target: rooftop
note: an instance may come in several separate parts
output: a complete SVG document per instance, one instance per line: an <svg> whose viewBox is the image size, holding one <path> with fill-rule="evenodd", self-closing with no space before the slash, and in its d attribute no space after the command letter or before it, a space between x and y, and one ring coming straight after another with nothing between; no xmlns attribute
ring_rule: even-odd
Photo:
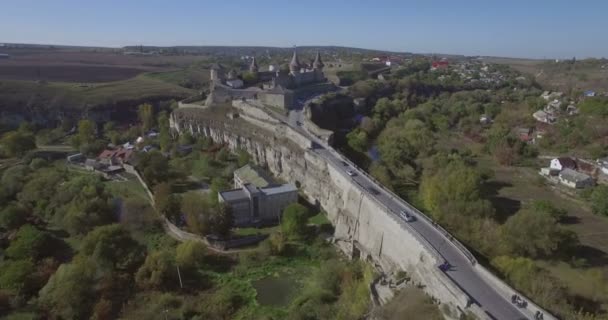
<svg viewBox="0 0 608 320"><path fill-rule="evenodd" d="M563 170L562 170L559 175L562 179L574 182L579 182L584 181L591 178L587 175L568 168Z"/></svg>
<svg viewBox="0 0 608 320"><path fill-rule="evenodd" d="M285 184L277 186L260 189L262 190L264 194L269 195L279 194L283 193L292 192L297 192L298 190L296 186L292 184Z"/></svg>
<svg viewBox="0 0 608 320"><path fill-rule="evenodd" d="M250 183L260 188L267 187L272 183L272 179L265 171L258 167L248 164L234 171L234 175L238 176L242 180L245 182Z"/></svg>
<svg viewBox="0 0 608 320"><path fill-rule="evenodd" d="M219 192L219 194L224 200L225 201L233 201L247 199L249 198L243 189L232 189L234 190L230 190Z"/></svg>

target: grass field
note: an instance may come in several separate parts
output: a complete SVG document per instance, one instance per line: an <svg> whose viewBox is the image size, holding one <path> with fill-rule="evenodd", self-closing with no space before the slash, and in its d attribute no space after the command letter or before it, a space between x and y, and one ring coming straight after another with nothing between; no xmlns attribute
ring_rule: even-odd
<svg viewBox="0 0 608 320"><path fill-rule="evenodd" d="M113 105L118 104L122 101L138 101L166 97L184 98L193 95L196 91L160 80L142 75L126 80L81 86L72 83L60 82L38 83L31 81L19 81L15 80L5 81L0 81L0 107L4 106L5 110L15 109L15 111L23 111L23 108L40 107L47 109L61 108L66 109L80 109L86 107Z"/></svg>
<svg viewBox="0 0 608 320"><path fill-rule="evenodd" d="M488 58L487 62L506 64L521 72L528 74L533 75L537 82L547 89L552 90L559 90L567 92L571 89L580 91L587 90L593 90L601 92L608 91L608 60L598 60L594 59L580 60L573 64L566 62L556 62L551 60L511 59L507 58Z"/></svg>

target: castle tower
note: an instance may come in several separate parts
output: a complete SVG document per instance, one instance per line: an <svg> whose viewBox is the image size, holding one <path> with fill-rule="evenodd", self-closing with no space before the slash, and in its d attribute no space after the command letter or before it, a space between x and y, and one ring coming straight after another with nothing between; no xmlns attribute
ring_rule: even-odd
<svg viewBox="0 0 608 320"><path fill-rule="evenodd" d="M257 58L253 57L251 64L249 68L249 71L253 73L257 73L259 68L258 67L257 62L256 64L256 59Z"/></svg>
<svg viewBox="0 0 608 320"><path fill-rule="evenodd" d="M299 62L296 49L294 46L294 50L292 58L289 66L291 73L299 73L301 69L301 65Z"/></svg>
<svg viewBox="0 0 608 320"><path fill-rule="evenodd" d="M320 53L318 50L315 59L313 63L313 69L318 70L322 70L324 66L324 65L321 59Z"/></svg>

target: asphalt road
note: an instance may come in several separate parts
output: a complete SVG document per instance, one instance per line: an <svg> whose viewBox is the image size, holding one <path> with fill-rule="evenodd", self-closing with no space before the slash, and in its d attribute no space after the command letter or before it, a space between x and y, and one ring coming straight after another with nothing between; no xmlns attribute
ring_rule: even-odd
<svg viewBox="0 0 608 320"><path fill-rule="evenodd" d="M300 126L302 119L301 111L291 112L287 118L283 117L283 121L288 122L291 127L316 142L313 151L322 157L346 176L356 182L373 197L395 213L405 210L417 219L406 224L435 248L452 267L444 273L450 278L465 292L470 296L473 302L477 304L492 317L499 320L513 320L528 319L507 297L503 297L478 274L467 257L457 248L438 230L431 225L428 221L409 209L401 200L394 199L391 195L355 167L348 165L334 152L328 149L324 143L309 133ZM355 175L350 177L347 173L347 169L354 171Z"/></svg>

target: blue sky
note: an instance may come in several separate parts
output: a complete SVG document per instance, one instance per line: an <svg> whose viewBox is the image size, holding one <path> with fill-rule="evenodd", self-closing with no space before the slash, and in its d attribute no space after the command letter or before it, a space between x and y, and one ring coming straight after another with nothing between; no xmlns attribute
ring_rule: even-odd
<svg viewBox="0 0 608 320"><path fill-rule="evenodd" d="M177 45L256 45L289 47L295 45L337 45L411 52L546 58L582 57L608 57L608 0L508 0L438 0L430 1L398 0L370 1L358 0L292 1L257 0L253 1L229 0L175 0L171 1L149 0L19 0L0 3L0 42L41 43L102 46L120 46L137 44L166 46Z"/></svg>

